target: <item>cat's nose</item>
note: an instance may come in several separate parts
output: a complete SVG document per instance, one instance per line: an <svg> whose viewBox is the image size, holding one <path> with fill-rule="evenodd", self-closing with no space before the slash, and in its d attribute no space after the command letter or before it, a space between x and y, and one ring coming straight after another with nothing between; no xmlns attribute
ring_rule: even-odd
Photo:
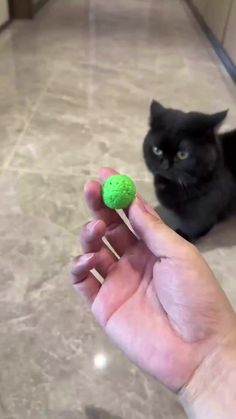
<svg viewBox="0 0 236 419"><path fill-rule="evenodd" d="M161 168L164 170L165 170L169 169L170 165L168 160L163 160L161 164Z"/></svg>

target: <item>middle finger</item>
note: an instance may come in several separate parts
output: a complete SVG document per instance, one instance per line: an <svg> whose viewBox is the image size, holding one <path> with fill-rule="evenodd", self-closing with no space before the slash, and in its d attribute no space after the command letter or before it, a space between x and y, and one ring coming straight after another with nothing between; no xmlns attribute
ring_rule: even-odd
<svg viewBox="0 0 236 419"><path fill-rule="evenodd" d="M104 243L102 239L105 233L106 227L103 221L99 220L97 221L93 221L84 226L81 233L81 243L83 250L85 254L96 253L96 264L95 268L98 273L105 279L109 271L118 259L112 252Z"/></svg>

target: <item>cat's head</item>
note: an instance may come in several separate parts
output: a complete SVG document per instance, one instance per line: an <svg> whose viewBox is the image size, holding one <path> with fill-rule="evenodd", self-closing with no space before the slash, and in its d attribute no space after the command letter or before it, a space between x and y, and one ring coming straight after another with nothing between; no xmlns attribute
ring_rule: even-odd
<svg viewBox="0 0 236 419"><path fill-rule="evenodd" d="M195 183L202 179L208 179L215 170L219 162L219 148L216 138L216 130L226 117L228 111L225 111L210 115L197 112L191 112L187 113L177 110L164 108L160 103L153 101L150 108L150 128L145 138L143 147L145 160L150 171L154 174L173 181L187 185Z"/></svg>

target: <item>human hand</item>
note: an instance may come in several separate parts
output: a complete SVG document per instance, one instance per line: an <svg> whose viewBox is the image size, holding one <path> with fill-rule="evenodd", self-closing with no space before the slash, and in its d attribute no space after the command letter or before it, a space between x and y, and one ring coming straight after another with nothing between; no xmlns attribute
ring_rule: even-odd
<svg viewBox="0 0 236 419"><path fill-rule="evenodd" d="M183 239L166 226L151 207L141 198L137 198L131 206L127 214L132 227L140 239L134 235L116 212L105 207L101 200L101 187L98 182L90 181L85 187L85 199L92 213L93 221L85 226L81 238L84 255L78 258L72 263L71 272L74 287L88 302L96 319L105 331L130 359L176 393L190 382L195 372L212 353L230 336L235 325L235 313L206 263L195 247ZM104 279L103 284L99 283L91 272L95 268ZM100 174L102 180L114 173L111 169L103 169ZM102 237L106 238L119 257L119 260L102 241Z"/></svg>

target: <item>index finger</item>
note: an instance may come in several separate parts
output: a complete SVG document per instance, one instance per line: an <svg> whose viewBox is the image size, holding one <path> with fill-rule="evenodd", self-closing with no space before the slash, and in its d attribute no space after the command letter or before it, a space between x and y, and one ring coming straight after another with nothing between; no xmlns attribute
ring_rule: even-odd
<svg viewBox="0 0 236 419"><path fill-rule="evenodd" d="M111 168L108 167L104 167L100 169L99 176L100 180L103 182L110 176L117 174L120 174L117 171Z"/></svg>
<svg viewBox="0 0 236 419"><path fill-rule="evenodd" d="M120 215L116 211L106 207L102 200L101 187L100 182L93 181L89 181L85 186L85 198L88 206L91 211L93 216L97 219L102 219L108 226L114 223L122 221ZM99 176L100 181L103 183L108 177L119 173L112 168L104 167L100 169ZM128 214L127 210L125 213Z"/></svg>

